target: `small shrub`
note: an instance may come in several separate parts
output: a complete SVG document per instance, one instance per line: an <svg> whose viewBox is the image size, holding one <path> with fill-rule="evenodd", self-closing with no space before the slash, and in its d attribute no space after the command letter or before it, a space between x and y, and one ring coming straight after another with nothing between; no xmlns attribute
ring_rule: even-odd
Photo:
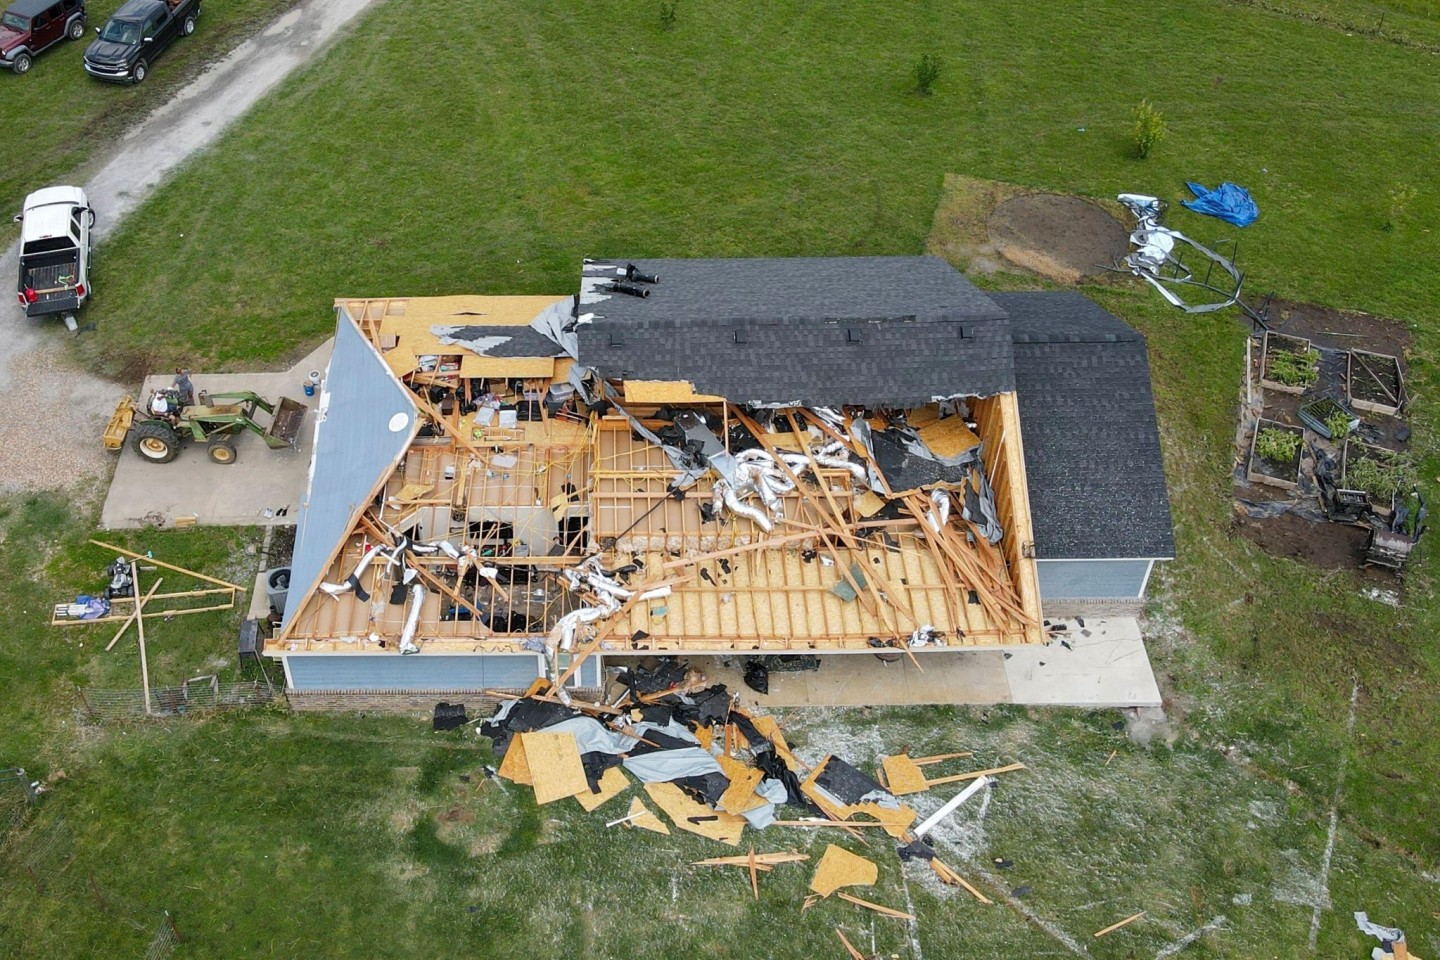
<svg viewBox="0 0 1440 960"><path fill-rule="evenodd" d="M1133 139L1137 158L1146 159L1153 148L1165 140L1168 132L1163 116L1148 99L1142 99L1134 109Z"/></svg>
<svg viewBox="0 0 1440 960"><path fill-rule="evenodd" d="M1257 436L1255 446L1256 455L1275 465L1286 465L1294 461L1299 452L1302 440L1300 434L1277 428L1262 428Z"/></svg>
<svg viewBox="0 0 1440 960"><path fill-rule="evenodd" d="M922 55L913 69L913 73L916 85L914 91L923 96L929 96L933 91L934 84L938 79L940 71L940 64L938 58L928 53Z"/></svg>
<svg viewBox="0 0 1440 960"><path fill-rule="evenodd" d="M1319 352L1311 349L1302 354L1283 350L1275 350L1269 354L1267 368L1267 377L1275 382L1294 387L1307 387L1318 380L1319 374L1318 368Z"/></svg>
<svg viewBox="0 0 1440 960"><path fill-rule="evenodd" d="M1342 410L1337 409L1324 419L1324 424L1329 431L1333 440L1340 441L1350 434L1351 426L1351 418Z"/></svg>
<svg viewBox="0 0 1440 960"><path fill-rule="evenodd" d="M1390 206L1387 219L1382 228L1388 232L1394 230L1396 225L1405 218L1410 204L1417 198L1417 191L1412 187L1406 184L1398 184L1389 191Z"/></svg>
<svg viewBox="0 0 1440 960"><path fill-rule="evenodd" d="M1395 452L1377 448L1364 450L1361 454L1347 461L1344 482L1346 488L1364 491L1372 500L1383 505L1388 505L1394 492L1407 489L1415 484L1415 471L1410 458Z"/></svg>
<svg viewBox="0 0 1440 960"><path fill-rule="evenodd" d="M676 25L678 21L677 3L673 2L661 2L659 14L660 24L663 30L672 30Z"/></svg>

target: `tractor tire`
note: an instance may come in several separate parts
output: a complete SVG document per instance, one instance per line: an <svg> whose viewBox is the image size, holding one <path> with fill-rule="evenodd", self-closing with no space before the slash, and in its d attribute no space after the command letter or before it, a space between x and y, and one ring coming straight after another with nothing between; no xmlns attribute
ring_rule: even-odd
<svg viewBox="0 0 1440 960"><path fill-rule="evenodd" d="M133 429L133 449L141 459L154 463L167 463L175 459L179 452L180 440L175 430L167 423L157 420L147 420L136 424Z"/></svg>
<svg viewBox="0 0 1440 960"><path fill-rule="evenodd" d="M212 462L222 465L230 465L234 463L237 457L235 445L229 437L215 437L207 442L207 454Z"/></svg>

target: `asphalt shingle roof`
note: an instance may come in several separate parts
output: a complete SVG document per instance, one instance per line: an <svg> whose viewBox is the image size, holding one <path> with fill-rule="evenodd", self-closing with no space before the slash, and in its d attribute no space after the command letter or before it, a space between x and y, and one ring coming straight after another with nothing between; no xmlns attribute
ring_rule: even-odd
<svg viewBox="0 0 1440 960"><path fill-rule="evenodd" d="M1009 313L1014 339L1014 366L1037 555L1040 559L1173 558L1175 547L1144 336L1076 292L998 293L992 298Z"/></svg>
<svg viewBox="0 0 1440 960"><path fill-rule="evenodd" d="M577 330L580 362L616 379L689 380L700 393L720 395L737 402L910 405L959 394L986 395L1013 390L1010 332L1002 310L953 268L936 257L866 257L729 260L621 260L587 265ZM645 299L597 289L596 278L615 279L616 268L631 263L660 279Z"/></svg>

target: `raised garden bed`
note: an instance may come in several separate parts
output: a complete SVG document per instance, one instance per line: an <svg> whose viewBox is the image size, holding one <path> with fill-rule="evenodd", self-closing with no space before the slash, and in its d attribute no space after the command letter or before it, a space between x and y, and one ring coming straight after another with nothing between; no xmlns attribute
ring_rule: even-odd
<svg viewBox="0 0 1440 960"><path fill-rule="evenodd" d="M1347 398L1354 409L1391 416L1399 415L1405 399L1403 375L1399 361L1396 357L1360 350L1350 350L1347 361Z"/></svg>
<svg viewBox="0 0 1440 960"><path fill-rule="evenodd" d="M1302 394L1313 385L1319 376L1318 362L1320 354L1312 348L1310 340L1267 331L1263 341L1260 382L1262 387L1269 390L1296 395Z"/></svg>
<svg viewBox="0 0 1440 960"><path fill-rule="evenodd" d="M1407 491L1416 482L1413 465L1406 454L1374 446L1352 439L1346 441L1342 455L1340 489L1364 492L1377 514L1386 515L1391 511L1394 493Z"/></svg>
<svg viewBox="0 0 1440 960"><path fill-rule="evenodd" d="M1298 488L1303 447L1303 428L1259 418L1252 437L1247 473L1247 481L1289 490Z"/></svg>
<svg viewBox="0 0 1440 960"><path fill-rule="evenodd" d="M1326 439L1338 442L1344 440L1361 422L1350 409L1329 397L1323 397L1300 406L1298 416L1304 425Z"/></svg>

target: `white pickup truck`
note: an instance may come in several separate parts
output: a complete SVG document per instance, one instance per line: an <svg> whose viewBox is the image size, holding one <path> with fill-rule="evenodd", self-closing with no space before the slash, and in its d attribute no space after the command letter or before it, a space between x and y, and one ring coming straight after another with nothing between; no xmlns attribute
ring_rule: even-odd
<svg viewBox="0 0 1440 960"><path fill-rule="evenodd" d="M17 297L28 318L59 314L72 332L78 330L74 314L90 295L88 272L93 244L92 231L97 216L83 190L72 186L55 186L34 192L26 198L22 212L14 218L22 227Z"/></svg>

